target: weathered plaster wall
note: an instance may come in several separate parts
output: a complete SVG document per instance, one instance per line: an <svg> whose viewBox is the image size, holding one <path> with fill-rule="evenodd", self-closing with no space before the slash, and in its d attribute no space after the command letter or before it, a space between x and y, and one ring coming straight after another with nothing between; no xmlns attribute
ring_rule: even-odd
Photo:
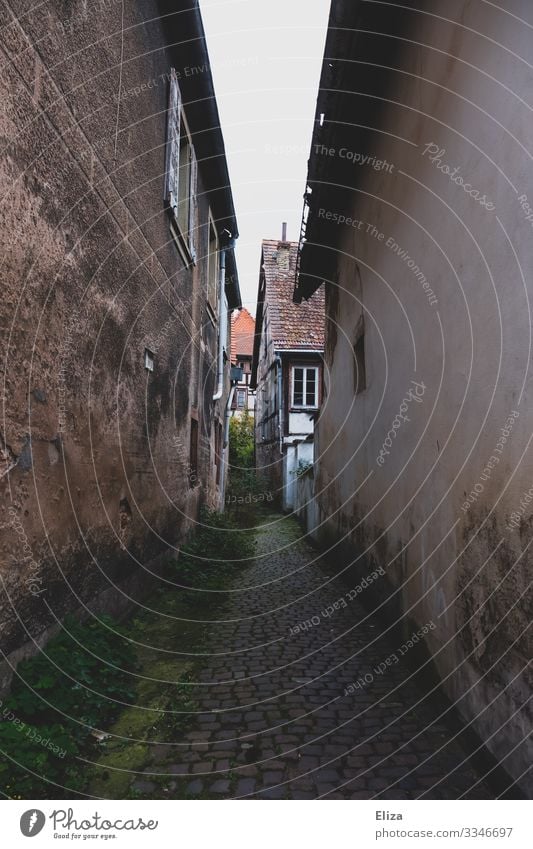
<svg viewBox="0 0 533 849"><path fill-rule="evenodd" d="M163 202L168 74L177 57L166 50L155 2L127 3L121 41L121 3L53 0L34 12L30 0L0 1L1 37L0 134L4 154L0 160L0 249L2 256L2 302L0 310L3 407L0 425L0 450L9 463L1 465L0 540L2 590L0 631L5 654L37 638L67 611L89 604L118 581L123 585L163 550L179 542L203 498L214 504L220 498L212 481L212 416L222 417L222 404L213 411L216 331L204 315L207 227L202 228L198 263L193 272L186 268L172 241ZM189 462L190 419L196 414L200 425L198 485L191 486ZM144 348L156 354L153 375L144 369ZM207 205L200 178L199 221L207 221Z"/></svg>
<svg viewBox="0 0 533 849"><path fill-rule="evenodd" d="M380 603L395 592L389 613L438 625L427 640L447 692L500 761L528 793L533 794L525 772L532 762L530 684L526 665L530 656L532 502L514 528L512 519L533 483L531 450L530 304L533 293L532 231L518 197L533 199L530 92L533 79L530 28L488 4L455 1L433 3L430 15L413 16L413 27L384 109L380 129L362 153L393 164L392 170L346 163L346 186L356 185L351 213L360 225L343 226L337 284L327 287L328 337L326 356L329 389L318 427L317 490L323 541L344 538L346 557L361 555L356 567L367 572L370 558L387 566L387 583L380 586ZM355 396L357 379L354 346L364 307L366 390ZM487 208L450 179L456 166L463 177L494 209ZM428 144L436 144L449 173L423 153ZM530 3L515 1L511 11L532 23ZM429 280L426 288L414 265Z"/></svg>

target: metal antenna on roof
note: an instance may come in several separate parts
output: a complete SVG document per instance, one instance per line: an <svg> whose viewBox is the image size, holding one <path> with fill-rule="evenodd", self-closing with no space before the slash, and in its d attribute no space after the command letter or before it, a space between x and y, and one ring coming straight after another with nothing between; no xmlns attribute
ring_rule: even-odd
<svg viewBox="0 0 533 849"><path fill-rule="evenodd" d="M287 224L288 223L284 222L282 224L282 242L286 242L287 240Z"/></svg>

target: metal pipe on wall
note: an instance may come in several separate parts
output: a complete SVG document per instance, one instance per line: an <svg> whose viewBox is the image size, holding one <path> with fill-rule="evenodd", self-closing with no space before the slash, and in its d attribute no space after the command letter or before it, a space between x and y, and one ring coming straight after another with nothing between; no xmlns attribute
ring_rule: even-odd
<svg viewBox="0 0 533 849"><path fill-rule="evenodd" d="M224 387L224 348L227 336L227 309L225 303L225 286L226 264L226 249L222 249L220 253L219 282L219 296L218 301L219 323L218 355L217 358L217 388L212 401L217 401L222 398Z"/></svg>

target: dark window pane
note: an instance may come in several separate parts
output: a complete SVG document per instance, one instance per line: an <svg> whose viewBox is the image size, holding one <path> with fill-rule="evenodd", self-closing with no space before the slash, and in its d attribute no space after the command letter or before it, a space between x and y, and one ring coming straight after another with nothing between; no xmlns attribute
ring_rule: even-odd
<svg viewBox="0 0 533 849"><path fill-rule="evenodd" d="M316 371L313 369L308 369L306 377L307 377L306 384L306 406L316 406Z"/></svg>
<svg viewBox="0 0 533 849"><path fill-rule="evenodd" d="M303 406L304 402L304 372L303 368L294 368L294 382L293 399L294 405L299 406Z"/></svg>
<svg viewBox="0 0 533 849"><path fill-rule="evenodd" d="M180 140L180 157L179 159L180 169L178 189L179 193L178 216L178 223L181 231L184 235L188 235L189 225L189 209L190 199L189 194L190 172L190 147L187 136L183 134Z"/></svg>
<svg viewBox="0 0 533 849"><path fill-rule="evenodd" d="M365 358L364 335L363 333L354 346L354 372L355 394L358 394L366 389L366 371Z"/></svg>

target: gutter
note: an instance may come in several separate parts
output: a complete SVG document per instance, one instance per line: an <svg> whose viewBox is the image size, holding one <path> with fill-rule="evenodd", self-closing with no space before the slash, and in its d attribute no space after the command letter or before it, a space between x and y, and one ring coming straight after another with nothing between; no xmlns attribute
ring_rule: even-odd
<svg viewBox="0 0 533 849"><path fill-rule="evenodd" d="M324 352L324 346L323 343L321 347L305 349L291 348L277 348L276 350L282 353L287 353L296 355L301 354L322 356Z"/></svg>
<svg viewBox="0 0 533 849"><path fill-rule="evenodd" d="M217 388L212 400L215 402L222 398L224 387L224 350L227 337L227 310L225 302L226 257L226 247L220 251L219 283L218 304L219 333L218 340L217 371Z"/></svg>
<svg viewBox="0 0 533 849"><path fill-rule="evenodd" d="M229 432L232 404L236 389L240 378L231 381L231 387L225 409L223 436L221 463L220 490L225 496L227 459L227 450L229 442Z"/></svg>
<svg viewBox="0 0 533 849"><path fill-rule="evenodd" d="M252 361L252 370L250 384L251 390L256 390L258 386L258 371L260 354L260 350L262 334L264 330L263 325L264 303L266 286L263 261L263 254L262 254L260 275L257 299L257 306L254 335L254 343Z"/></svg>
<svg viewBox="0 0 533 849"><path fill-rule="evenodd" d="M231 408L236 388L236 384L232 383L231 388L225 410L224 423L223 440L221 458L220 491L225 498L226 477L227 459L227 454L229 439L229 429ZM224 509L223 504L221 509Z"/></svg>
<svg viewBox="0 0 533 849"><path fill-rule="evenodd" d="M224 391L224 355L228 332L228 310L242 307L239 284L237 277L234 252L235 246L235 238L226 228L221 235L228 242L220 251L219 278L218 307L218 325L219 329L217 361L217 388L213 398L214 402L221 399ZM229 284L227 292L227 269L229 273Z"/></svg>

